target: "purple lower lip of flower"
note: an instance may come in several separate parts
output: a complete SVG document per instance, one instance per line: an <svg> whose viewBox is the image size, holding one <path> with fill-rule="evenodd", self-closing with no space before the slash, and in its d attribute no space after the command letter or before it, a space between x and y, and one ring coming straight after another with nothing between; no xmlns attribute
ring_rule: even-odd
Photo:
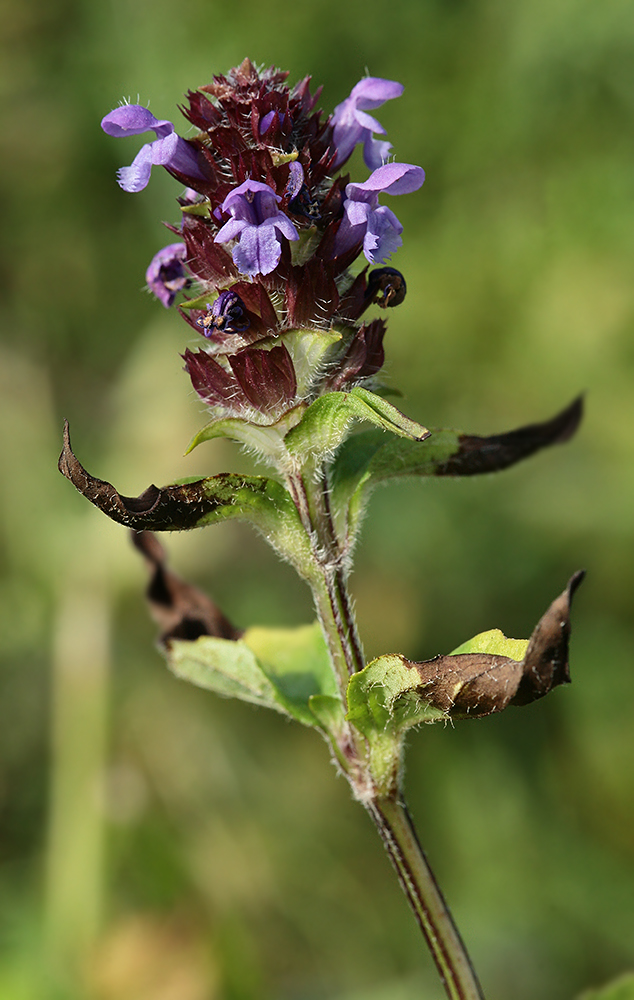
<svg viewBox="0 0 634 1000"><path fill-rule="evenodd" d="M153 142L146 143L141 149L130 166L121 168L118 172L118 182L124 191L135 193L142 190L147 186L153 165L161 165L167 169L194 179L205 180L199 166L196 151L190 144L175 133L173 124L166 120L157 120L148 109L138 105L124 105L107 114L101 122L102 129L109 135L116 137L141 134L150 130L154 131L157 137Z"/></svg>
<svg viewBox="0 0 634 1000"><path fill-rule="evenodd" d="M190 285L190 279L184 267L187 252L184 243L175 243L162 248L153 258L146 272L146 281L150 291L158 298L165 308L169 308L173 303L178 292Z"/></svg>
<svg viewBox="0 0 634 1000"><path fill-rule="evenodd" d="M333 139L337 152L335 165L340 166L349 158L356 144L362 142L364 146L364 161L371 170L379 167L386 160L392 144L374 138L373 133L385 134L385 129L366 111L379 107L386 101L400 96L405 88L397 82L380 78L366 77L356 84L347 98L335 108L331 123L333 127Z"/></svg>
<svg viewBox="0 0 634 1000"><path fill-rule="evenodd" d="M416 165L391 163L380 167L372 173L366 182L358 184L352 183L345 187L344 215L335 239L334 256L338 256L362 241L364 254L371 263L382 263L402 244L401 235L403 228L398 219L389 208L379 205L378 193L397 194L411 193L421 187L425 178L424 170Z"/></svg>
<svg viewBox="0 0 634 1000"><path fill-rule="evenodd" d="M207 315L199 318L195 323L200 327L203 334L206 338L211 338L216 331L228 334L240 333L248 329L251 323L246 313L245 304L238 294L230 290L226 290L221 292L208 311Z"/></svg>
<svg viewBox="0 0 634 1000"><path fill-rule="evenodd" d="M253 276L257 274L267 274L274 270L280 260L282 248L281 237L293 241L300 238L294 225L278 207L281 198L266 184L248 179L228 194L221 206L222 212L231 215L231 219L221 228L215 238L215 242L224 243L238 238L238 242L232 252L234 262L242 274Z"/></svg>

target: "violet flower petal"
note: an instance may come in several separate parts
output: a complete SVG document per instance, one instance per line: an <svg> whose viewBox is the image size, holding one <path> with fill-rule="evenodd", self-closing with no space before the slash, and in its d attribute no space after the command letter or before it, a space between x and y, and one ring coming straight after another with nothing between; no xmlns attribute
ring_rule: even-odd
<svg viewBox="0 0 634 1000"><path fill-rule="evenodd" d="M174 131L174 125L170 121L157 119L147 108L139 105L124 105L115 109L103 118L101 124L102 129L110 136L117 137L140 134L151 130L155 131L157 138L162 138Z"/></svg>
<svg viewBox="0 0 634 1000"><path fill-rule="evenodd" d="M190 144L175 133L173 124L169 121L156 119L147 108L137 105L126 105L116 109L105 116L101 123L102 129L108 134L115 137L140 134L152 130L156 133L158 139L143 146L129 167L120 168L117 175L119 185L127 192L135 193L144 189L148 183L153 165L161 165L168 169L186 176L203 180L204 176L200 170L195 149Z"/></svg>
<svg viewBox="0 0 634 1000"><path fill-rule="evenodd" d="M278 111L272 110L263 116L260 120L259 129L260 135L263 135L269 128L272 123L278 116Z"/></svg>
<svg viewBox="0 0 634 1000"><path fill-rule="evenodd" d="M357 108L355 111L355 121L361 126L363 130L384 135L386 132L385 128L375 118L363 111Z"/></svg>
<svg viewBox="0 0 634 1000"><path fill-rule="evenodd" d="M381 78L365 77L355 85L350 96L354 98L357 107L365 110L379 107L386 101L401 96L404 90L404 86L397 82Z"/></svg>
<svg viewBox="0 0 634 1000"><path fill-rule="evenodd" d="M234 262L242 274L253 276L257 274L267 274L274 270L278 263L281 255L281 245L276 235L274 226L270 225L250 226L243 230L239 243L234 249L232 254Z"/></svg>
<svg viewBox="0 0 634 1000"><path fill-rule="evenodd" d="M231 218L223 225L217 234L214 241L220 243L228 242L233 239L238 238L244 229L250 225L245 219Z"/></svg>
<svg viewBox="0 0 634 1000"><path fill-rule="evenodd" d="M337 150L335 165L339 166L347 160L357 143L364 142L364 161L370 169L378 168L388 155L392 144L374 139L373 133L385 134L385 130L376 119L364 112L380 106L387 100L400 96L404 88L399 82L369 77L360 81L352 90L348 98L335 108L332 119L334 144Z"/></svg>
<svg viewBox="0 0 634 1000"><path fill-rule="evenodd" d="M403 227L393 212L386 207L379 205L378 193L399 194L410 193L420 188L426 177L422 168L409 164L389 163L377 168L364 183L349 183L345 188L344 215L335 238L334 257L348 251L357 243L363 241L363 253L371 263L382 263L402 244L401 235Z"/></svg>
<svg viewBox="0 0 634 1000"><path fill-rule="evenodd" d="M173 303L178 292L188 286L190 279L184 268L187 251L184 243L175 243L164 247L155 254L146 271L146 281L150 291L156 296L165 308L169 308Z"/></svg>
<svg viewBox="0 0 634 1000"><path fill-rule="evenodd" d="M364 240L363 253L371 263L382 263L402 245L401 234L403 230L403 226L393 212L385 206L379 206L376 210L369 212L368 225Z"/></svg>
<svg viewBox="0 0 634 1000"><path fill-rule="evenodd" d="M373 172L364 183L351 183L346 186L346 197L358 200L367 200L368 195L381 192L394 195L412 193L421 187L425 179L425 174L422 168L411 164L389 163L381 166Z"/></svg>
<svg viewBox="0 0 634 1000"><path fill-rule="evenodd" d="M366 134L363 147L363 153L364 161L369 168L378 167L388 159L392 145L389 141L380 140L375 138L370 134Z"/></svg>
<svg viewBox="0 0 634 1000"><path fill-rule="evenodd" d="M229 193L222 203L221 210L233 216L217 233L214 241L223 243L236 238L240 240L232 252L234 262L242 274L250 276L269 273L275 269L281 256L281 237L291 240L297 240L299 235L291 220L277 207L281 199L269 185L248 179Z"/></svg>

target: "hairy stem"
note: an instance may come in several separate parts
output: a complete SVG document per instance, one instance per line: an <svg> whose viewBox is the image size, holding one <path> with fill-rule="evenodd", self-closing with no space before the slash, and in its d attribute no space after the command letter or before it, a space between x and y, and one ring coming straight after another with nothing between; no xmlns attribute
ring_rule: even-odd
<svg viewBox="0 0 634 1000"><path fill-rule="evenodd" d="M343 700L350 675L364 668L364 658L346 584L342 551L335 531L329 504L327 479L324 468L320 467L301 476L295 475L287 478L288 486L305 528L311 539L315 563L319 571L320 585L312 587L317 610L336 671Z"/></svg>
<svg viewBox="0 0 634 1000"><path fill-rule="evenodd" d="M436 964L449 1000L483 1000L483 994L467 952L421 846L405 804L396 790L395 795L378 795L371 773L367 742L353 726L347 724L338 741L336 757L357 798L364 804L375 824ZM312 586L316 608L328 646L344 704L349 676L364 668L364 660L346 580L344 553L336 532L330 507L327 475L323 466L289 480L289 487L305 527L311 538L316 565L319 569L320 584Z"/></svg>
<svg viewBox="0 0 634 1000"><path fill-rule="evenodd" d="M365 805L379 832L387 852L396 870L399 880L426 940L450 1000L483 1000L484 995L463 942L422 848L406 806L401 798L377 798Z"/></svg>

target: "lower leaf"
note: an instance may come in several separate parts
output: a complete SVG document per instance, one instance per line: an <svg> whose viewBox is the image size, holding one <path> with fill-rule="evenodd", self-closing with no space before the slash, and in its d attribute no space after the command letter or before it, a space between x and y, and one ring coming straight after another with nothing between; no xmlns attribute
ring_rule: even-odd
<svg viewBox="0 0 634 1000"><path fill-rule="evenodd" d="M351 677L348 687L348 720L367 738L376 760L371 764L376 782L385 782L396 770L404 733L410 728L424 722L479 717L504 710L508 705L524 705L544 696L556 686L570 681L568 658L571 600L584 575L582 570L572 577L566 589L552 604L540 620L529 641L508 639L498 630L481 633L453 653L421 662L411 661L399 654L380 656Z"/></svg>

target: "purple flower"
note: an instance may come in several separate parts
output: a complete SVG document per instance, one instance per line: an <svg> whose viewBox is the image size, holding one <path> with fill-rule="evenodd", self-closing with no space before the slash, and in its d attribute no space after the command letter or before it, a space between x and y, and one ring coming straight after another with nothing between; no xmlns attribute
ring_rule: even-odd
<svg viewBox="0 0 634 1000"><path fill-rule="evenodd" d="M423 185L425 175L422 168L408 164L389 163L380 167L371 174L366 182L358 184L350 183L345 188L344 215L335 239L334 256L338 256L352 248L356 244L362 241L364 254L370 263L382 263L402 244L401 234L403 228L398 219L389 208L379 205L378 197L380 192L394 195L413 192Z"/></svg>
<svg viewBox="0 0 634 1000"><path fill-rule="evenodd" d="M278 203L282 200L269 185L248 179L232 191L222 203L221 211L233 217L219 230L214 242L225 243L236 238L240 240L232 252L234 262L242 274L250 276L269 273L275 269L281 256L281 237L294 241L299 238L297 231L288 217L278 209Z"/></svg>
<svg viewBox="0 0 634 1000"><path fill-rule="evenodd" d="M157 297L164 307L169 308L173 303L177 293L189 285L190 279L184 268L184 263L187 253L186 246L182 243L175 243L162 248L153 258L146 272L146 281L151 292Z"/></svg>
<svg viewBox="0 0 634 1000"><path fill-rule="evenodd" d="M106 115L101 122L102 129L110 136L119 137L141 134L151 130L156 133L157 139L143 146L129 167L120 168L118 172L118 183L126 192L139 192L147 186L153 165L161 165L177 173L200 180L205 179L199 167L196 151L190 144L175 133L173 124L169 121L156 119L147 108L137 105L123 105Z"/></svg>
<svg viewBox="0 0 634 1000"><path fill-rule="evenodd" d="M339 166L348 159L357 143L364 142L364 162L369 169L380 167L387 157L391 148L391 143L373 138L373 133L385 134L385 130L376 119L366 113L370 109L378 108L386 101L400 96L405 88L397 82L379 78L365 77L352 90L350 96L335 108L331 123L334 129L333 138L337 151L336 166Z"/></svg>
<svg viewBox="0 0 634 1000"><path fill-rule="evenodd" d="M230 290L223 290L211 306L207 306L208 313L196 320L196 325L200 327L204 337L211 338L217 330L227 334L241 333L248 329L250 325L250 318L246 315L245 304L238 294Z"/></svg>

